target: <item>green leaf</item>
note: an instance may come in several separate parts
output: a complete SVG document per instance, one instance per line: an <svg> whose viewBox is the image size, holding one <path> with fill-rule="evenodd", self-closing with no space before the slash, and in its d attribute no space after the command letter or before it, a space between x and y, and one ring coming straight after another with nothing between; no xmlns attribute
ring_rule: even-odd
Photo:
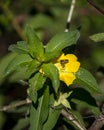
<svg viewBox="0 0 104 130"><path fill-rule="evenodd" d="M66 130L68 130L68 128L64 125L63 124L63 129Z"/></svg>
<svg viewBox="0 0 104 130"><path fill-rule="evenodd" d="M52 130L55 125L56 124L58 119L60 115L60 110L56 109L54 109L50 108L49 115L47 120L43 127L43 130Z"/></svg>
<svg viewBox="0 0 104 130"><path fill-rule="evenodd" d="M21 80L27 80L30 76L27 72L26 74L27 67L23 66L16 68L15 72L14 70L12 74L8 76L8 80L11 84L11 82L16 82L21 83Z"/></svg>
<svg viewBox="0 0 104 130"><path fill-rule="evenodd" d="M51 24L52 26L53 20L50 16L49 16L45 14L41 13L40 15L39 13L33 16L28 19L27 23L33 27L33 28L38 29L46 27L50 27Z"/></svg>
<svg viewBox="0 0 104 130"><path fill-rule="evenodd" d="M6 75L7 75L14 71L15 69L16 71L16 68L22 64L25 64L32 61L32 58L27 54L23 54L19 55L20 54L16 55L12 61L11 61L6 69Z"/></svg>
<svg viewBox="0 0 104 130"><path fill-rule="evenodd" d="M32 74L39 70L39 67L41 64L38 60L34 59L30 62L29 61L27 72L26 70L26 74L30 75L31 77L31 73Z"/></svg>
<svg viewBox="0 0 104 130"><path fill-rule="evenodd" d="M43 95L39 98L38 108L34 105L32 105L30 116L30 130L42 130L43 125L47 118L49 110L49 86L47 86L44 91Z"/></svg>
<svg viewBox="0 0 104 130"><path fill-rule="evenodd" d="M19 41L19 42L16 43L18 44L13 44L9 46L8 50L12 51L13 52L17 52L15 53L21 54L28 53L30 51L28 49L27 42L23 41Z"/></svg>
<svg viewBox="0 0 104 130"><path fill-rule="evenodd" d="M30 87L27 91L28 94L31 100L35 103L36 103L37 99L37 91L35 91L33 87Z"/></svg>
<svg viewBox="0 0 104 130"><path fill-rule="evenodd" d="M53 87L56 93L57 93L57 89L58 90L60 84L59 77L58 69L53 65L55 64L49 63L47 64L43 64L42 66L42 70L44 74L45 72L45 75L51 79Z"/></svg>
<svg viewBox="0 0 104 130"><path fill-rule="evenodd" d="M17 54L13 53L10 53L4 57L0 60L0 84L4 81L5 77L5 70L7 67L9 63L10 65L10 62L14 59Z"/></svg>
<svg viewBox="0 0 104 130"><path fill-rule="evenodd" d="M56 110L53 105L56 99L55 98L53 93L51 94L50 95L50 103L53 107L50 107L49 110L49 114L47 119L43 127L43 130L52 130L56 124L60 115L61 111L61 109L56 108Z"/></svg>
<svg viewBox="0 0 104 130"><path fill-rule="evenodd" d="M46 77L42 75L44 74L42 74L38 72L39 73L34 74L36 75L34 76L30 79L29 80L29 84L30 88L33 88L35 92L36 91L37 91L42 88L46 80Z"/></svg>
<svg viewBox="0 0 104 130"><path fill-rule="evenodd" d="M93 112L94 115L98 116L100 113L100 111L98 107L96 106L91 105L86 103L86 102L76 99L72 99L72 103L73 102L79 105L80 104L82 106L84 106L84 108L89 108L89 110Z"/></svg>
<svg viewBox="0 0 104 130"><path fill-rule="evenodd" d="M104 33L97 33L99 34L95 34L91 36L90 35L90 39L96 42L99 42L104 41Z"/></svg>
<svg viewBox="0 0 104 130"><path fill-rule="evenodd" d="M77 83L81 85L83 86L81 87L85 87L83 88L87 90L92 94L96 92L97 93L101 93L101 92L100 88L99 88L97 83L95 79L91 73L85 69L84 68L80 68L76 74L76 78L78 78L74 81Z"/></svg>
<svg viewBox="0 0 104 130"><path fill-rule="evenodd" d="M29 119L27 118L23 118L25 119L21 119L17 122L16 126L12 129L15 130L21 130L27 126L29 125Z"/></svg>
<svg viewBox="0 0 104 130"><path fill-rule="evenodd" d="M28 48L30 53L32 57L37 59L41 61L43 60L44 52L44 48L42 43L38 37L35 32L31 27L27 26L26 31L28 44Z"/></svg>
<svg viewBox="0 0 104 130"><path fill-rule="evenodd" d="M35 123L37 115L37 111L35 107L34 106L34 102L31 106L30 111L30 126L29 130L35 130L36 126L36 121Z"/></svg>
<svg viewBox="0 0 104 130"><path fill-rule="evenodd" d="M10 74L8 78L9 82L21 82L21 80L28 80L31 76L31 75L36 73L37 71L38 73L39 67L41 63L35 59L25 64L20 65L22 66L16 67L16 69L11 75Z"/></svg>
<svg viewBox="0 0 104 130"><path fill-rule="evenodd" d="M81 110L85 108L89 108L89 110L93 112L93 115L94 113L96 117L97 116L100 114L100 111L97 105L96 101L91 95L89 92L81 88L78 88L74 90L70 97L70 101L75 103L76 105L77 103L77 110Z"/></svg>
<svg viewBox="0 0 104 130"><path fill-rule="evenodd" d="M54 58L60 55L61 51L66 47L70 46L74 44L76 44L77 41L79 37L79 31L77 30L73 31L60 33L53 37L46 46L45 50L46 54L45 56L46 60L49 60Z"/></svg>

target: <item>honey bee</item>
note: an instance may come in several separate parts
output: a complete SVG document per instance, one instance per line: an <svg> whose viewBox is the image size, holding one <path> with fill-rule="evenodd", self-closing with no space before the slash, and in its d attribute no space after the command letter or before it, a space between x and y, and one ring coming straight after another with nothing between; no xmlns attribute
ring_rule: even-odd
<svg viewBox="0 0 104 130"><path fill-rule="evenodd" d="M62 59L64 60L60 60L60 63L64 69L66 63L70 62L69 61L68 59Z"/></svg>

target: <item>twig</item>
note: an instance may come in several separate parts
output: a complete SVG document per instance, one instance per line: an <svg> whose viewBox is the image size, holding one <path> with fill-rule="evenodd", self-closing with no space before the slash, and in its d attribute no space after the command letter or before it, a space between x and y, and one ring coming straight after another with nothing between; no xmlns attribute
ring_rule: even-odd
<svg viewBox="0 0 104 130"><path fill-rule="evenodd" d="M97 118L96 119L88 130L100 130L104 124L104 115L103 114L99 114L101 115Z"/></svg>
<svg viewBox="0 0 104 130"><path fill-rule="evenodd" d="M1 1L0 6L4 12L11 22L13 27L21 38L24 40L26 40L25 35L24 36L23 31L16 20L15 21L14 16L10 9L9 9L7 5L6 5L2 2Z"/></svg>
<svg viewBox="0 0 104 130"><path fill-rule="evenodd" d="M104 10L99 7L91 0L87 0L87 2L95 8L102 14L104 15Z"/></svg>
<svg viewBox="0 0 104 130"><path fill-rule="evenodd" d="M31 104L33 102L28 98L24 99L26 100L22 100L5 106L0 106L0 112L4 112L15 108L18 107L25 105ZM81 123L77 120L75 118L72 114L63 109L62 108L61 113L64 117L70 121L72 121L72 122L78 129L79 130L86 130L86 128L80 124ZM100 130L100 127L101 129L104 124L104 110L103 111L97 119L96 117L96 119L88 130ZM104 109L104 105L103 104L103 109Z"/></svg>
<svg viewBox="0 0 104 130"><path fill-rule="evenodd" d="M25 98L27 99L19 101L15 103L14 103L4 106L0 106L0 111L7 111L11 109L13 109L20 106L25 105L31 104L32 102L29 98Z"/></svg>
<svg viewBox="0 0 104 130"><path fill-rule="evenodd" d="M104 103L102 107L102 112L96 119L88 130L99 130L103 127L101 126L104 126Z"/></svg>
<svg viewBox="0 0 104 130"><path fill-rule="evenodd" d="M72 0L69 12L68 16L67 21L65 32L68 32L69 30L71 20L74 9L76 0Z"/></svg>
<svg viewBox="0 0 104 130"><path fill-rule="evenodd" d="M80 122L76 120L74 116L70 113L69 114L66 110L62 109L61 112L61 113L65 118L66 116L66 119L70 120L68 121L72 121L72 122L78 129L79 130L86 130L86 128L80 124Z"/></svg>
<svg viewBox="0 0 104 130"><path fill-rule="evenodd" d="M8 105L4 106L0 106L0 111L3 112L13 109L17 107L19 107L25 105L31 104L33 102L28 98L24 99L26 100L22 100ZM83 127L82 127L80 123L76 120L72 114L67 112L66 110L62 109L61 114L69 120L72 121L75 126L79 128L79 130L87 130Z"/></svg>

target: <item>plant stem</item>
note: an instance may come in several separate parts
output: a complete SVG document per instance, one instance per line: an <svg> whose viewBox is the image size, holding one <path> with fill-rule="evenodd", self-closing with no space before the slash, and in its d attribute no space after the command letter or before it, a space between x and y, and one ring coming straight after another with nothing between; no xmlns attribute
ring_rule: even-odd
<svg viewBox="0 0 104 130"><path fill-rule="evenodd" d="M65 32L68 32L69 30L71 20L74 9L76 1L77 0L72 0L71 5L70 7L68 16L67 21Z"/></svg>
<svg viewBox="0 0 104 130"><path fill-rule="evenodd" d="M24 99L26 100L22 100L8 105L4 106L0 106L0 111L7 111L11 109L13 109L20 106L25 105L31 104L33 102L28 98Z"/></svg>
<svg viewBox="0 0 104 130"><path fill-rule="evenodd" d="M0 112L7 111L15 108L23 105L28 105L32 103L32 101L28 98L27 98L24 100L18 101L14 103L4 106L0 106ZM77 120L76 119L73 114L68 112L64 109L63 110L62 108L61 113L65 118L73 123L78 129L79 130L86 130L86 128L85 127L81 125L81 123ZM104 124L104 110L102 110L102 112L96 119L93 123L88 130L100 130L100 129ZM102 109L104 109L104 104L103 107Z"/></svg>
<svg viewBox="0 0 104 130"><path fill-rule="evenodd" d="M80 124L80 122L76 120L74 116L70 113L69 114L66 110L62 109L61 112L61 113L65 118L66 116L66 119L70 120L68 121L72 121L72 122L78 129L79 130L86 130L86 128Z"/></svg>
<svg viewBox="0 0 104 130"><path fill-rule="evenodd" d="M95 8L102 14L104 15L104 9L103 9L99 7L91 0L87 0L87 2Z"/></svg>

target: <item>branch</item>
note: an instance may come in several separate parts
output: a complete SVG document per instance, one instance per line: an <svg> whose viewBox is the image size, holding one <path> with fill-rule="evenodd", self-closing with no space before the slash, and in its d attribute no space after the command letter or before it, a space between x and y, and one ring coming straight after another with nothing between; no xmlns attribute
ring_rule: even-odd
<svg viewBox="0 0 104 130"><path fill-rule="evenodd" d="M97 118L96 119L88 130L100 130L104 124L104 115L102 114Z"/></svg>
<svg viewBox="0 0 104 130"><path fill-rule="evenodd" d="M15 108L21 106L31 104L32 102L29 98L25 98L27 99L20 101L4 106L0 106L0 112L4 112ZM61 111L61 114L74 124L79 130L86 130L86 128L85 127L81 125L79 121L75 119L74 115L73 115L65 110L63 108ZM104 106L103 104L102 112L98 118L96 118L96 119L92 125L88 130L100 130L100 127L101 129L104 124Z"/></svg>
<svg viewBox="0 0 104 130"><path fill-rule="evenodd" d="M99 7L91 0L87 0L87 2L95 8L102 14L104 15L104 10Z"/></svg>
<svg viewBox="0 0 104 130"><path fill-rule="evenodd" d="M68 32L69 30L71 20L74 9L76 0L72 0L71 5L70 7L68 16L67 21L65 32Z"/></svg>
<svg viewBox="0 0 104 130"><path fill-rule="evenodd" d="M104 103L102 107L102 112L96 119L88 130L100 130L104 125Z"/></svg>
<svg viewBox="0 0 104 130"><path fill-rule="evenodd" d="M27 99L20 101L4 106L0 106L0 111L3 112L7 111L11 109L13 109L20 106L31 104L32 102L29 98L25 98ZM81 122L78 122L72 114L67 112L66 110L62 109L61 113L65 118L66 116L66 120L67 118L70 122L71 120L73 124L78 128L80 129L78 130L87 130L79 123Z"/></svg>
<svg viewBox="0 0 104 130"><path fill-rule="evenodd" d="M61 113L65 118L66 116L66 120L67 119L73 123L78 129L79 130L86 130L86 128L80 124L81 123L77 120L75 118L72 114L67 112L66 110L62 109Z"/></svg>
<svg viewBox="0 0 104 130"><path fill-rule="evenodd" d="M13 109L20 106L25 105L31 104L33 102L28 98L24 99L26 100L19 101L15 103L10 104L5 106L0 106L0 111L7 111L11 109Z"/></svg>

